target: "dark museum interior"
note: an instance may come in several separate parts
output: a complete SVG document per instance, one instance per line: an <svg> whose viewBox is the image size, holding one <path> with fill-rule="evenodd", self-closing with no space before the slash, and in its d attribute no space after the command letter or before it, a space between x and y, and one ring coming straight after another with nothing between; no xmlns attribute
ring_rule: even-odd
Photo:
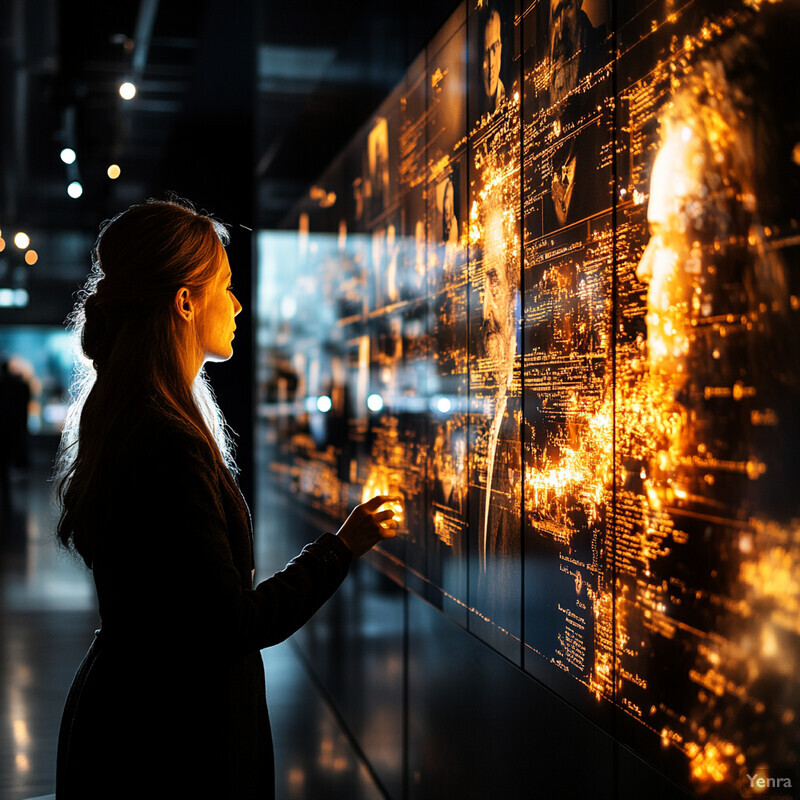
<svg viewBox="0 0 800 800"><path fill-rule="evenodd" d="M102 222L147 199L185 198L226 225L235 294L242 305L231 360L203 369L234 436L238 485L251 510L256 586L375 494L389 497L398 532L353 561L342 585L295 635L262 651L279 799L419 800L551 797L672 800L800 797L800 471L800 86L795 83L800 10L791 0L393 0L379 3L274 3L263 0L1 0L0 5L0 524L0 798L54 800L64 701L101 621L92 570L57 544L54 464L81 361L70 324ZM124 774L106 796L126 796Z"/></svg>

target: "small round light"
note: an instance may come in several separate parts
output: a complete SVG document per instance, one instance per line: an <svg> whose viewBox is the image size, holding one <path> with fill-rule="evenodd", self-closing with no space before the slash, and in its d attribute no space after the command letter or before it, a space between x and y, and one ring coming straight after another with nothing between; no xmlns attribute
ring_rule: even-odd
<svg viewBox="0 0 800 800"><path fill-rule="evenodd" d="M326 413L330 411L332 407L332 402L330 397L324 395L317 398L316 406L319 411L323 413Z"/></svg>
<svg viewBox="0 0 800 800"><path fill-rule="evenodd" d="M67 190L68 195L72 198L75 199L79 198L83 193L83 188L79 181L73 181L68 185Z"/></svg>
<svg viewBox="0 0 800 800"><path fill-rule="evenodd" d="M22 250L27 249L30 244L30 237L26 233L22 232L18 232L14 238L14 242L17 247Z"/></svg>
<svg viewBox="0 0 800 800"><path fill-rule="evenodd" d="M119 89L119 93L121 97L125 100L131 100L136 94L136 87L133 83L126 81L120 85Z"/></svg>
<svg viewBox="0 0 800 800"><path fill-rule="evenodd" d="M117 179L120 175L121 171L120 167L116 164L111 164L107 170L107 174L109 178L113 180Z"/></svg>
<svg viewBox="0 0 800 800"><path fill-rule="evenodd" d="M5 240L2 238L0 238L0 252L4 251L6 244Z"/></svg>
<svg viewBox="0 0 800 800"><path fill-rule="evenodd" d="M380 411L384 407L384 403L383 399L380 394L375 393L368 395L367 401L367 405L370 411L376 412Z"/></svg>
<svg viewBox="0 0 800 800"><path fill-rule="evenodd" d="M38 259L38 255L36 251L31 249L26 252L24 258L26 263L31 266L37 263Z"/></svg>
<svg viewBox="0 0 800 800"><path fill-rule="evenodd" d="M443 396L438 399L436 405L437 409L440 413L445 414L450 411L452 406L451 402L449 398Z"/></svg>
<svg viewBox="0 0 800 800"><path fill-rule="evenodd" d="M63 163L68 164L73 164L76 160L76 155L75 151L71 148L68 147L63 149L60 153L60 157Z"/></svg>

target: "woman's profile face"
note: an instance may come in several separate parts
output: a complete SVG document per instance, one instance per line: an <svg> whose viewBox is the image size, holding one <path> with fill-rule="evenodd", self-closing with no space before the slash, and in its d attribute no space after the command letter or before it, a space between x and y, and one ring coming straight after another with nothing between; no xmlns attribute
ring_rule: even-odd
<svg viewBox="0 0 800 800"><path fill-rule="evenodd" d="M216 276L208 288L196 318L196 328L199 342L204 354L204 361L224 361L230 359L233 353L232 342L236 326L234 319L243 308L234 295L232 289L232 274L227 255L223 249Z"/></svg>

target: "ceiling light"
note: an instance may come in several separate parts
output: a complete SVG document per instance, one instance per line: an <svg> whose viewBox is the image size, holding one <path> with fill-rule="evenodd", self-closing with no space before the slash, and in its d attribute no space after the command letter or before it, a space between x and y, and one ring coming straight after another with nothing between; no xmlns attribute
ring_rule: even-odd
<svg viewBox="0 0 800 800"><path fill-rule="evenodd" d="M77 157L75 151L71 148L68 147L61 150L60 157L62 162L69 165L74 163Z"/></svg>
<svg viewBox="0 0 800 800"><path fill-rule="evenodd" d="M122 98L126 100L131 100L136 94L136 86L132 83L126 81L120 85L119 89L119 93Z"/></svg>

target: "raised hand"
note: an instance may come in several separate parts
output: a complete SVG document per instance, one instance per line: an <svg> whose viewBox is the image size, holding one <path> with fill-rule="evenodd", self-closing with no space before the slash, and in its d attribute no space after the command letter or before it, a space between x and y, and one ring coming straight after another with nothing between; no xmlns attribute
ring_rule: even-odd
<svg viewBox="0 0 800 800"><path fill-rule="evenodd" d="M337 534L353 553L354 558L358 558L372 548L377 542L396 536L397 522L394 518L394 511L390 508L378 510L384 504L401 500L397 497L378 495L355 507L339 530Z"/></svg>

